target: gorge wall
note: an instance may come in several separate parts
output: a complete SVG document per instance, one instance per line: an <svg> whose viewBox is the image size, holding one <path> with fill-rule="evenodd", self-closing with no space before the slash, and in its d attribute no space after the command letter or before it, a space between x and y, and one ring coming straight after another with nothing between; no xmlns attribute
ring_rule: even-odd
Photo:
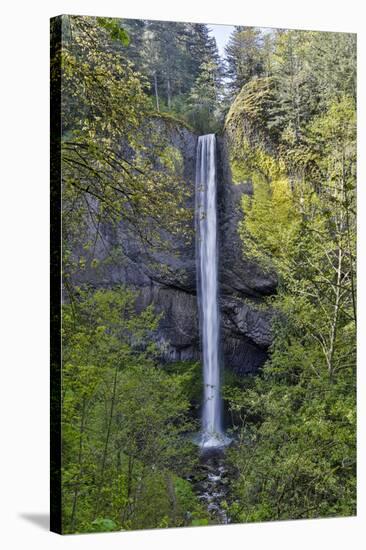
<svg viewBox="0 0 366 550"><path fill-rule="evenodd" d="M156 250L143 244L134 231L123 222L117 227L99 227L101 238L97 241L95 254L99 261L94 267L89 263L78 279L78 283L87 282L96 287L111 287L122 284L137 290L138 295L136 306L139 310L152 303L156 312L162 314L157 335L162 358L166 361L200 360L200 346L196 292L196 276L195 243L192 218L192 238L188 239L175 235L164 233L162 237L170 243L167 250ZM263 273L258 266L245 260L242 252L243 248L237 231L238 223L242 217L241 196L252 191L249 183L233 184L231 176L225 136L217 139L219 264L219 276L222 350L225 366L240 374L255 373L266 359L266 351L271 342L270 321L269 313L258 308L264 296L273 293L276 287L276 278ZM180 153L185 184L188 192L186 207L193 210L195 202L195 171L197 136L184 126L158 121L160 129L171 146Z"/></svg>

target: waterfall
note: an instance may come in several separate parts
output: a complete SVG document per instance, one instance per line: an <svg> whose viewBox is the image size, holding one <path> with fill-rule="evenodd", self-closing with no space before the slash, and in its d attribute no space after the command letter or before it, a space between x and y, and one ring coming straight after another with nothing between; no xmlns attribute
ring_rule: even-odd
<svg viewBox="0 0 366 550"><path fill-rule="evenodd" d="M217 227L216 174L216 139L214 134L199 136L197 149L196 172L196 251L197 273L197 292L200 315L200 324L203 358L203 377L204 389L202 413L202 429L200 441L201 446L205 448L221 447L227 443L228 438L223 434L220 378L219 342L220 322L218 300L218 260Z"/></svg>

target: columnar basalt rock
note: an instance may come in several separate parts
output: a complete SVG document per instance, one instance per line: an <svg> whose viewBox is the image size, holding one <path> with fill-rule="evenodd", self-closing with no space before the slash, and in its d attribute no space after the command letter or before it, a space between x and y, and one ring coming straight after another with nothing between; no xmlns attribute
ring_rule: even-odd
<svg viewBox="0 0 366 550"><path fill-rule="evenodd" d="M162 361L200 360L200 348L196 288L196 267L194 233L189 240L164 233L164 238L170 242L167 250L155 251L144 245L129 227L122 223L117 227L100 227L103 239L98 241L95 253L100 261L96 267L89 266L78 278L78 282L87 282L96 286L111 287L120 284L128 285L138 292L136 306L139 310L153 303L156 312L162 315L157 335ZM255 373L266 359L266 352L271 342L270 314L259 307L264 296L274 293L276 286L276 278L263 273L258 266L247 261L243 255L243 247L237 231L239 221L242 217L241 200L243 193L251 193L250 183L236 184L232 182L225 138L221 137L217 139L218 159L218 223L219 245L219 280L221 320L221 348L225 365L240 374ZM181 152L183 163L183 172L188 191L187 208L194 209L195 181L195 167L197 136L184 127L176 124L159 121L161 129L170 144Z"/></svg>

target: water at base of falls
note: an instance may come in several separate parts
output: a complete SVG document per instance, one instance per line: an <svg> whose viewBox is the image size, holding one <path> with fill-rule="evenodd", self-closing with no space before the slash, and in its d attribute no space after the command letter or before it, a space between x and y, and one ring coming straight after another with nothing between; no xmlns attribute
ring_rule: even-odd
<svg viewBox="0 0 366 550"><path fill-rule="evenodd" d="M196 250L197 272L197 292L200 317L200 322L203 362L203 377L204 389L202 413L202 430L195 440L203 450L225 447L231 441L224 433L222 425L222 413L219 350L219 327L220 323L218 301L218 256L217 233L216 166L216 138L214 134L199 136L197 149L196 170Z"/></svg>
<svg viewBox="0 0 366 550"><path fill-rule="evenodd" d="M193 435L191 439L193 442L199 446L202 452L207 453L212 450L213 451L222 449L227 446L232 442L232 439L223 433L217 434L212 434L205 432L201 432Z"/></svg>
<svg viewBox="0 0 366 550"><path fill-rule="evenodd" d="M230 502L230 480L232 473L226 463L224 449L211 449L211 452L205 452L201 457L200 463L195 475L192 480L194 490L198 498L209 514L210 520L213 524L227 524L232 522L228 514L228 505Z"/></svg>

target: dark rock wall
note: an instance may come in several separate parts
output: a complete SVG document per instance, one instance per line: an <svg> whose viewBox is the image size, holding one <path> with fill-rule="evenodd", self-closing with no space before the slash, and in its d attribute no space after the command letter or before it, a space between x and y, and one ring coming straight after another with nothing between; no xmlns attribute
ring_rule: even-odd
<svg viewBox="0 0 366 550"><path fill-rule="evenodd" d="M96 255L102 261L97 268L89 267L77 281L107 287L124 284L138 290L137 309L153 304L157 312L163 314L157 336L163 361L196 360L200 359L200 347L196 285L195 245L194 237L188 242L173 235L164 235L170 242L169 251L154 252L142 244L133 232L122 222L118 228L102 227L103 240L99 240ZM225 366L243 374L256 372L266 358L266 351L271 341L269 313L256 308L263 296L272 293L276 286L276 279L263 274L257 265L248 262L243 258L241 242L237 230L238 222L242 218L241 201L242 194L251 192L250 185L244 183L239 185L232 183L225 138L218 138L218 192L220 304L222 325L221 334L221 347ZM184 178L189 190L188 207L194 209L195 181L195 161L197 137L187 129L171 125L162 128L170 143L182 152L184 164Z"/></svg>
<svg viewBox="0 0 366 550"><path fill-rule="evenodd" d="M263 297L274 292L277 284L275 277L263 273L257 265L246 260L243 255L243 245L238 233L238 225L244 216L241 205L243 194L251 194L252 188L248 181L237 185L232 182L226 138L221 136L218 140L218 205L219 227L219 265L220 299L222 334L222 345L225 364L241 374L256 372L266 359L267 355L266 351L271 342L270 320L270 313L259 308Z"/></svg>

